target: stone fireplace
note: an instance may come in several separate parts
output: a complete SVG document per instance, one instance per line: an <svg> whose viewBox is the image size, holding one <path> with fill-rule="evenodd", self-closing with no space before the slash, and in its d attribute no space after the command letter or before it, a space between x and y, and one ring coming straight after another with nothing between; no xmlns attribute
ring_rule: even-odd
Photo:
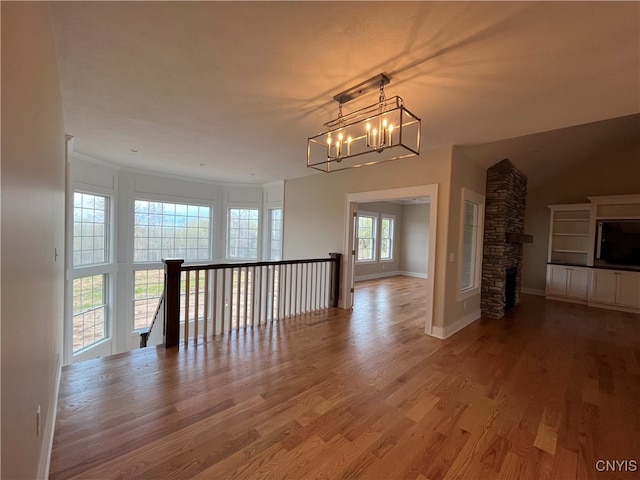
<svg viewBox="0 0 640 480"><path fill-rule="evenodd" d="M531 237L524 234L524 217L526 201L527 183L526 177L514 167L510 160L506 159L488 169L487 173L484 230L484 242L481 293L481 310L484 317L499 319L503 317L507 309L518 304L520 300L521 278L523 251L523 243L531 242Z"/></svg>

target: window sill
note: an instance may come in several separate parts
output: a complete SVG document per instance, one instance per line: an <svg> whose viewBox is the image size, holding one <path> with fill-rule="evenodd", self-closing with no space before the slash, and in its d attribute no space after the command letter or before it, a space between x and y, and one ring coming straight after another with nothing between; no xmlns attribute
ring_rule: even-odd
<svg viewBox="0 0 640 480"><path fill-rule="evenodd" d="M480 289L479 287L475 287L462 291L458 291L456 297L456 301L461 301L480 294Z"/></svg>

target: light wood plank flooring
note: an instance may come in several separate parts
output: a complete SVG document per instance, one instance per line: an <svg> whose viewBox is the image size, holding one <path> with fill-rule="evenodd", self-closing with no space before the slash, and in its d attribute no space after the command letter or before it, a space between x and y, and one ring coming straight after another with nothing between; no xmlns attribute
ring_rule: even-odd
<svg viewBox="0 0 640 480"><path fill-rule="evenodd" d="M216 337L207 344L177 349L150 348L66 367L63 372L51 467L51 478L239 479L284 478L326 479L639 479L637 472L597 472L597 460L640 461L640 316L522 296L523 303L501 320L480 320L445 341L423 335L424 281L405 277L358 283L355 311L331 310L282 321L266 327Z"/></svg>

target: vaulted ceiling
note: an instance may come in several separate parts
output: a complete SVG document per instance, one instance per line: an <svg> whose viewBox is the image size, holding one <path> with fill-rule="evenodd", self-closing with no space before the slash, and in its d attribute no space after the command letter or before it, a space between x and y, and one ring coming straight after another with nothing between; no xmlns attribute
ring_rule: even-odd
<svg viewBox="0 0 640 480"><path fill-rule="evenodd" d="M338 115L334 95L383 71L392 78L385 93L402 97L410 110L422 118L422 150L458 144L468 156L489 165L524 148L532 152L531 143L488 152L500 141L640 113L640 6L639 2L97 2L52 2L50 6L58 57L66 131L75 138L75 150L119 165L214 180L251 183L293 178L313 173L306 168L306 138L319 132L324 122ZM594 137L569 130L568 141L553 137L575 163ZM606 141L616 142L616 135L638 134L638 116L626 129L603 127ZM529 157L520 167L533 177L550 166ZM345 110L378 100L375 93L345 105ZM570 149L577 141L583 147Z"/></svg>

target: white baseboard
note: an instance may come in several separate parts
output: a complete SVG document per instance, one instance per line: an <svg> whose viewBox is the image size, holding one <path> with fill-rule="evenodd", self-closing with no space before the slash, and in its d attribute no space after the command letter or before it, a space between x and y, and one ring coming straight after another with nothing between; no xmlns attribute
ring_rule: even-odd
<svg viewBox="0 0 640 480"><path fill-rule="evenodd" d="M49 399L48 414L43 432L43 439L38 468L38 479L48 479L49 477L51 456L54 437L57 414L57 408L61 376L62 363L60 354L58 354L56 364L56 375L53 396Z"/></svg>
<svg viewBox="0 0 640 480"><path fill-rule="evenodd" d="M423 273L403 271L399 271L395 270L397 271L382 272L366 275L355 276L354 279L355 282L362 281L401 275L402 276L407 276L426 279L428 278L427 274Z"/></svg>
<svg viewBox="0 0 640 480"><path fill-rule="evenodd" d="M387 272L381 272L373 274L355 276L354 279L355 282L369 280L394 276L399 275L402 273L398 271L389 271Z"/></svg>
<svg viewBox="0 0 640 480"><path fill-rule="evenodd" d="M426 279L428 278L428 274L426 273L412 272L406 271L402 271L397 274L413 277L419 278Z"/></svg>
<svg viewBox="0 0 640 480"><path fill-rule="evenodd" d="M521 293L529 294L539 296L544 296L546 295L545 290L538 289L526 288L522 287L521 289Z"/></svg>
<svg viewBox="0 0 640 480"><path fill-rule="evenodd" d="M481 317L481 312L479 309L475 311L470 313L459 319L451 325L444 327L439 327L433 326L431 336L442 339L446 339L464 328L477 320Z"/></svg>

